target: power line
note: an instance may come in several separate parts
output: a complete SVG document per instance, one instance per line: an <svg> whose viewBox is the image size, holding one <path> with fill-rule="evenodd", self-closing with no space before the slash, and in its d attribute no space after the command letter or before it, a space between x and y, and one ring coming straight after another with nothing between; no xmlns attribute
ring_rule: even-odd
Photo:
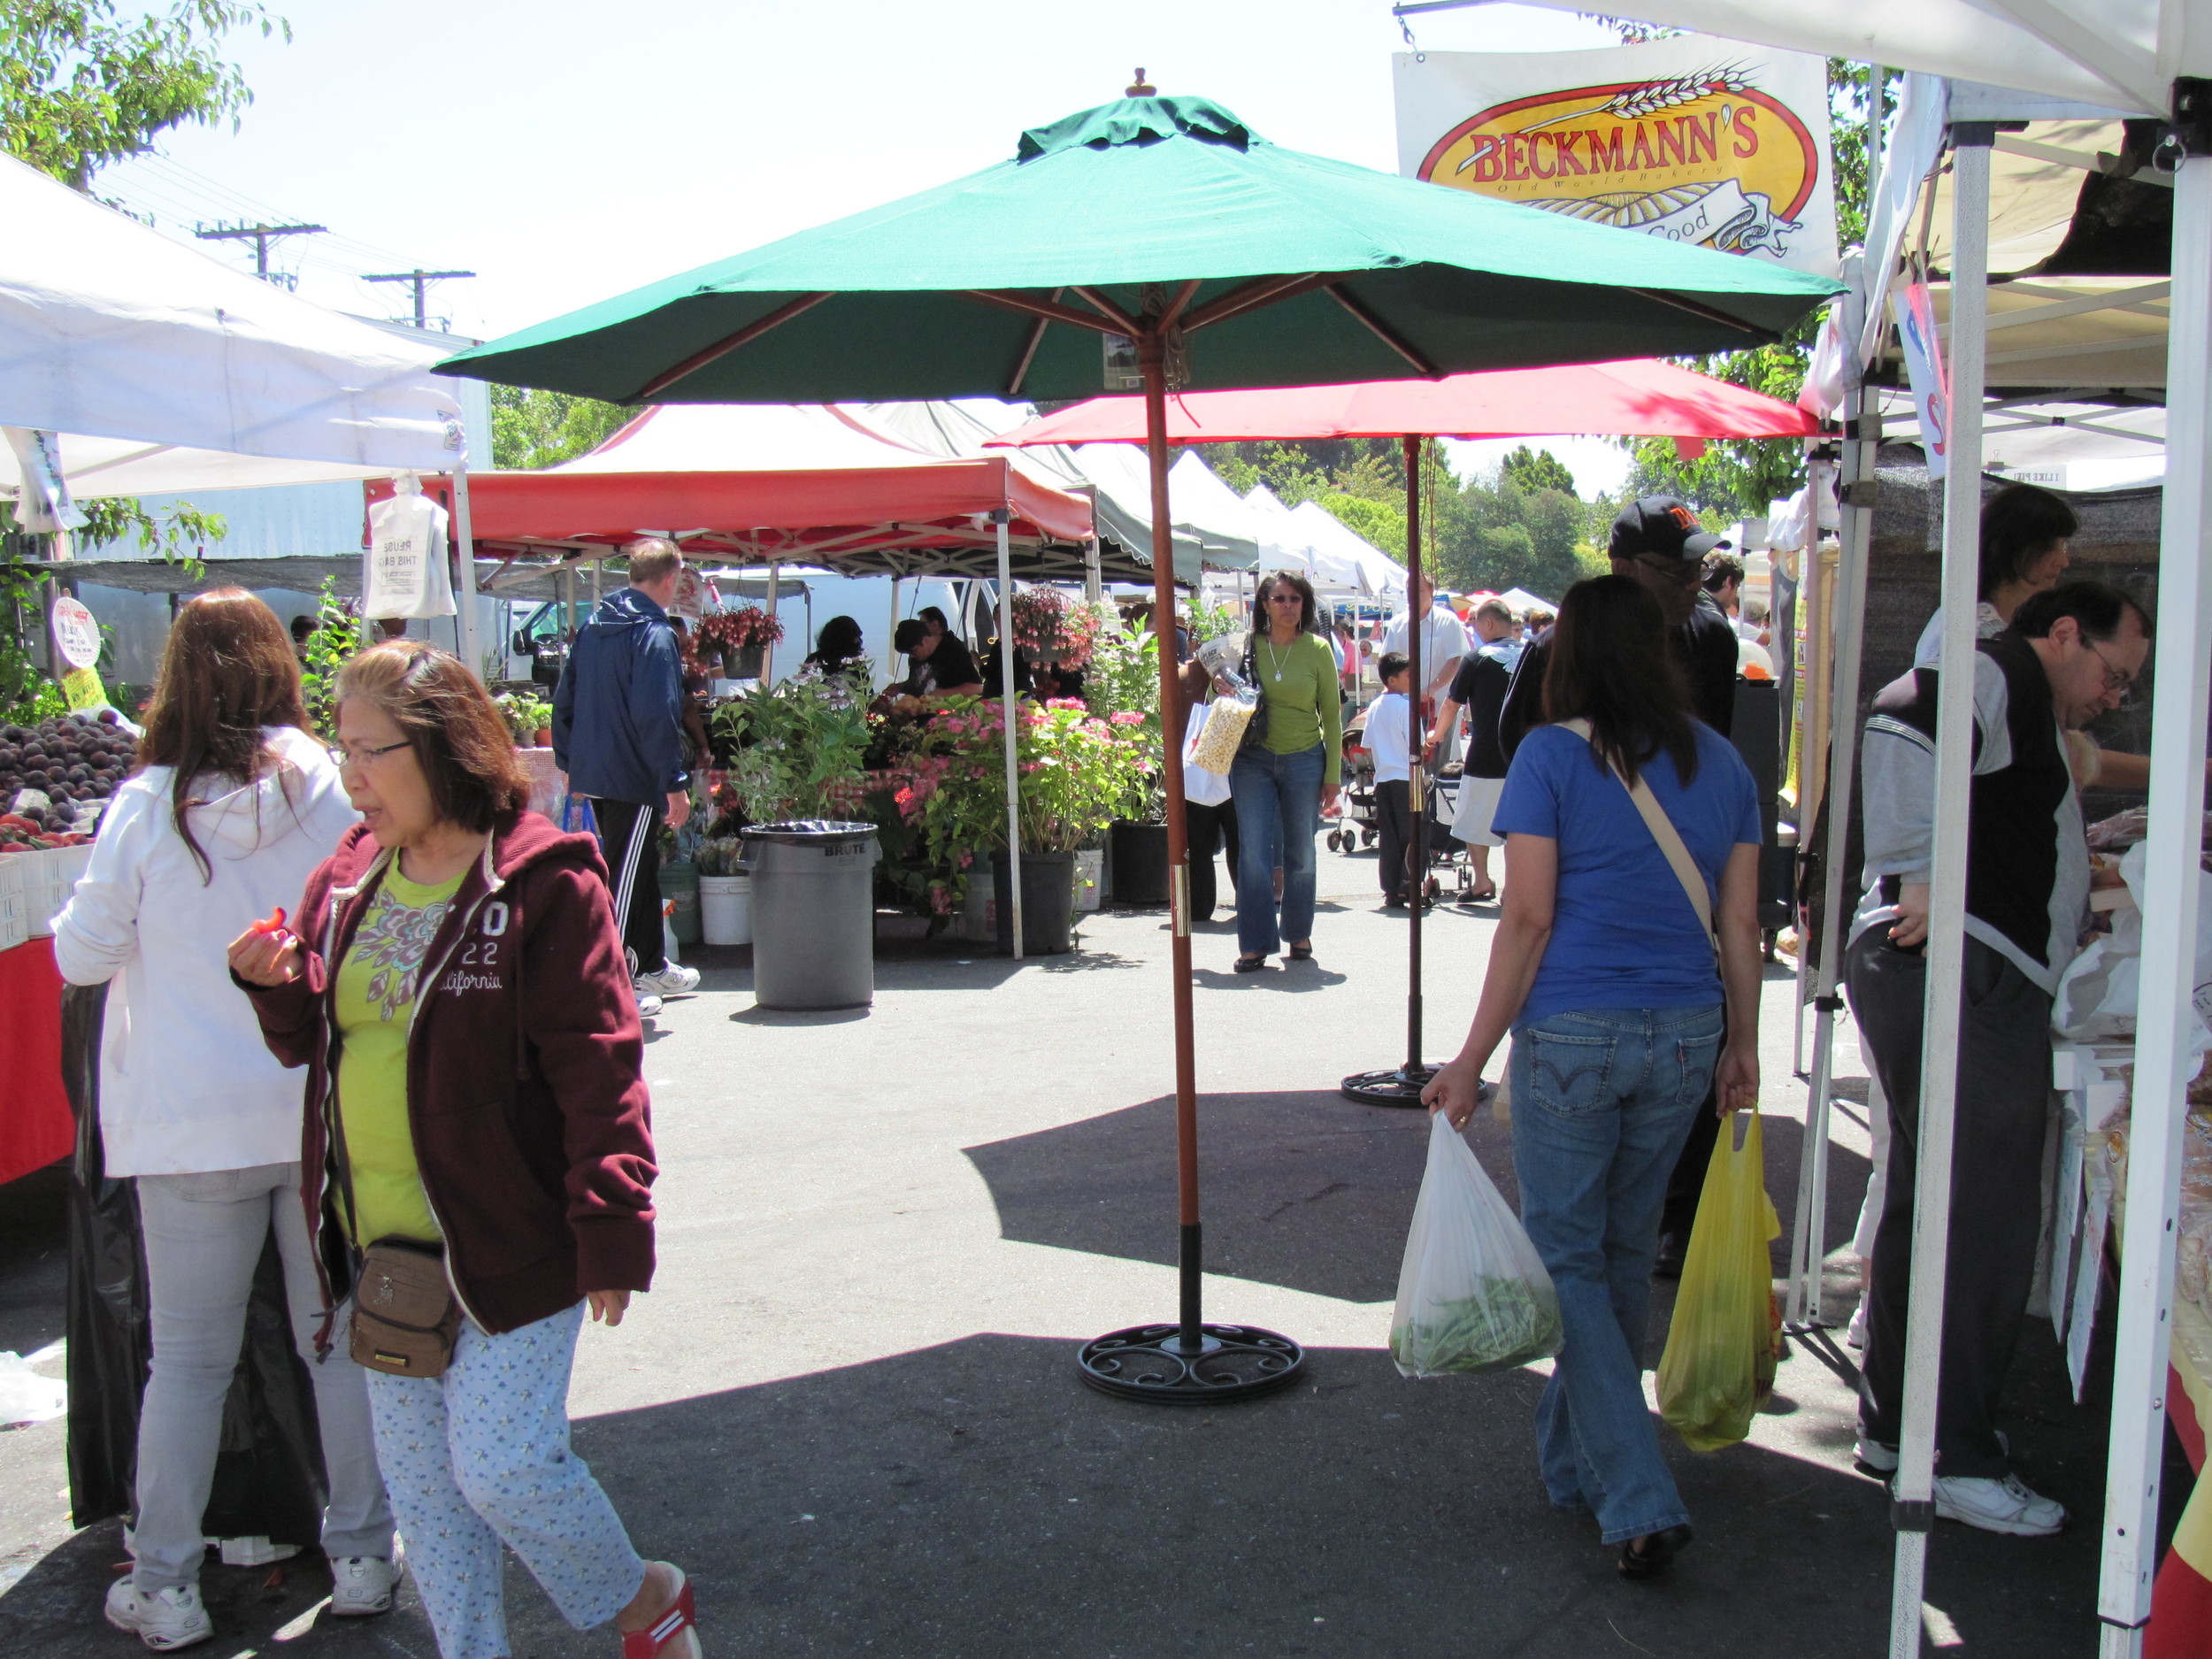
<svg viewBox="0 0 2212 1659"><path fill-rule="evenodd" d="M419 267L410 272L373 274L362 273L361 280L367 282L407 284L411 286L413 297L414 326L419 329L426 329L426 292L428 282L440 280L473 278L476 273L469 271L427 271Z"/></svg>
<svg viewBox="0 0 2212 1659"><path fill-rule="evenodd" d="M268 269L268 250L271 242L289 235L323 233L327 228L320 225L304 224L226 226L219 224L213 229L195 227L196 238L207 241L250 241L254 243L257 276L265 280L273 280L288 288L296 288L296 277L280 273L273 280Z"/></svg>

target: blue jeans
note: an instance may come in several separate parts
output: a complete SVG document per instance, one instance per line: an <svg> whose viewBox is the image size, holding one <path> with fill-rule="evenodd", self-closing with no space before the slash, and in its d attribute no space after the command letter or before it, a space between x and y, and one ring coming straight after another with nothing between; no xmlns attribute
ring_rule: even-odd
<svg viewBox="0 0 2212 1659"><path fill-rule="evenodd" d="M1668 1178L1711 1081L1722 1039L1722 1008L1716 1004L1694 1009L1594 1009L1555 1014L1517 1030L1510 1059L1514 1149L1524 1224L1556 1286L1563 1315L1563 1345L1537 1409L1540 1471L1551 1501L1558 1508L1594 1510L1607 1544L1619 1542L1688 1520L1663 1456L1640 1382L1651 1274Z"/></svg>
<svg viewBox="0 0 2212 1659"><path fill-rule="evenodd" d="M1315 910L1316 883L1315 841L1325 749L1318 744L1302 751L1279 755L1261 746L1240 750L1233 761L1230 778L1240 835L1237 892L1240 949L1245 956L1266 955L1279 949L1285 939L1300 942L1310 938ZM1285 878L1279 914L1273 887L1273 871L1279 864Z"/></svg>

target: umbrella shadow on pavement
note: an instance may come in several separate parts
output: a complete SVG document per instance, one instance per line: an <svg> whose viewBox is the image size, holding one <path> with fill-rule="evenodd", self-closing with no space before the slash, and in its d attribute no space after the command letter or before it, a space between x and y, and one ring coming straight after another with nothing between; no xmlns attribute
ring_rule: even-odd
<svg viewBox="0 0 2212 1659"><path fill-rule="evenodd" d="M1333 1093L1203 1094L1198 1102L1202 1196L1207 1271L1361 1302L1391 1298L1427 1149L1425 1114L1351 1103ZM964 1148L990 1189L1005 1239L1168 1265L1176 1262L1176 1169L1172 1099L1163 1098L1036 1133ZM1509 1156L1486 1156L1486 1163L1509 1178ZM1502 1145L1504 1130L1494 1127L1487 1139Z"/></svg>

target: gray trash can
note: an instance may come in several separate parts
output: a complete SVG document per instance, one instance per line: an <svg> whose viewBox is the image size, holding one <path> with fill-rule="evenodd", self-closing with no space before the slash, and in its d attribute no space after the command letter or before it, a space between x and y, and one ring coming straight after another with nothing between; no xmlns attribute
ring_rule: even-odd
<svg viewBox="0 0 2212 1659"><path fill-rule="evenodd" d="M741 868L751 877L755 999L764 1009L804 1010L865 1006L872 1002L873 867L880 856L875 826L863 822L804 820L756 826L741 831Z"/></svg>

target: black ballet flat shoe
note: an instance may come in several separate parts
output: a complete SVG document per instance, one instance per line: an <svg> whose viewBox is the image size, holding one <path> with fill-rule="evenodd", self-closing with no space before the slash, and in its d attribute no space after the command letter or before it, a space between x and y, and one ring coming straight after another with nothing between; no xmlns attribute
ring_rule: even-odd
<svg viewBox="0 0 2212 1659"><path fill-rule="evenodd" d="M1692 1526L1684 1522L1627 1542L1622 1548L1617 1569L1623 1578L1634 1580L1648 1579L1663 1573L1673 1557L1694 1540Z"/></svg>
<svg viewBox="0 0 2212 1659"><path fill-rule="evenodd" d="M1262 972L1267 965L1265 956L1240 956L1233 964L1233 972L1242 974Z"/></svg>
<svg viewBox="0 0 2212 1659"><path fill-rule="evenodd" d="M1308 961L1313 958L1313 950L1311 943L1302 945L1294 945L1290 947L1287 953L1287 959L1293 961Z"/></svg>

